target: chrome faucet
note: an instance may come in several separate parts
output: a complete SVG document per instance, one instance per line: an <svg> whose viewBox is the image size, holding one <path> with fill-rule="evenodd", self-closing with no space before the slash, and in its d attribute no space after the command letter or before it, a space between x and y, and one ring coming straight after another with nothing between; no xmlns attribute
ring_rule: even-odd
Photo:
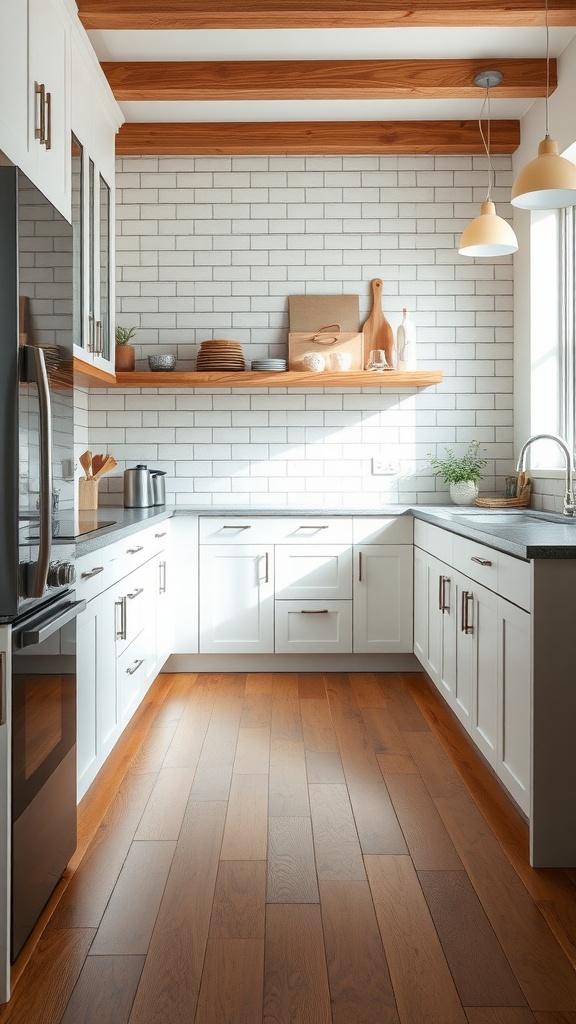
<svg viewBox="0 0 576 1024"><path fill-rule="evenodd" d="M532 435L522 446L518 459L516 469L518 473L524 472L525 468L526 451L532 443L541 439L546 439L555 441L561 448L565 457L565 490L563 508L563 514L567 516L574 516L576 513L576 497L573 490L573 475L574 471L573 460L567 445L565 441L559 436L545 433Z"/></svg>

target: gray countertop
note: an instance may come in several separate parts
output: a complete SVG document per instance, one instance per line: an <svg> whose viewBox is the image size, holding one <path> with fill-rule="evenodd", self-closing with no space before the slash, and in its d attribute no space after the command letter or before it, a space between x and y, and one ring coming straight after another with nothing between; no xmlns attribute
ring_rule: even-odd
<svg viewBox="0 0 576 1024"><path fill-rule="evenodd" d="M330 517L412 515L417 518L523 559L548 558L576 558L576 520L529 510L504 511L473 507L424 505L420 506L384 505L378 508L271 508L215 506L176 507L166 506L144 509L125 509L121 507L103 506L95 514L99 523L110 523L76 541L76 557L87 554L151 525L175 516L264 516L268 517L291 516L326 516Z"/></svg>

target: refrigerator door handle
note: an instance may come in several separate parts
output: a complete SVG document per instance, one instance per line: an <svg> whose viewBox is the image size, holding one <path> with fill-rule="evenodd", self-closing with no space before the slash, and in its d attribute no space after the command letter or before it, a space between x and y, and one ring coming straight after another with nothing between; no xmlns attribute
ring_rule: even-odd
<svg viewBox="0 0 576 1024"><path fill-rule="evenodd" d="M38 558L28 595L30 597L42 597L45 592L51 555L52 517L52 421L49 385L44 354L39 346L28 345L21 348L24 365L24 372L21 379L25 382L35 383L38 391L39 415L40 472L39 516L39 543Z"/></svg>

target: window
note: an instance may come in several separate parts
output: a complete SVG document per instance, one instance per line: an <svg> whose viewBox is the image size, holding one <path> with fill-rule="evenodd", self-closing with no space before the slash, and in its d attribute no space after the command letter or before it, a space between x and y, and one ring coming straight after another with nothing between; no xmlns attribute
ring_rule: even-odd
<svg viewBox="0 0 576 1024"><path fill-rule="evenodd" d="M567 439L570 450L574 451L576 439L576 384L575 380L576 362L575 354L576 344L576 207L570 207L561 212L560 223L561 305L560 330L560 372L561 376L560 403L560 432Z"/></svg>

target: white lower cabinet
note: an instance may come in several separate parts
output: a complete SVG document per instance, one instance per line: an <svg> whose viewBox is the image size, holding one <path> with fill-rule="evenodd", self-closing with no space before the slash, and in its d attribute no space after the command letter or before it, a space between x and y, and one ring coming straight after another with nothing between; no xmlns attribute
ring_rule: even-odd
<svg viewBox="0 0 576 1024"><path fill-rule="evenodd" d="M530 614L417 545L414 554L414 652L479 749L523 811L528 814L530 809L530 650ZM487 548L481 551L476 544L474 566L489 570L496 559ZM505 563L500 554L500 572Z"/></svg>
<svg viewBox="0 0 576 1024"><path fill-rule="evenodd" d="M248 544L223 544L201 546L199 562L200 590L199 624L201 653L273 653L274 647L274 547Z"/></svg>
<svg viewBox="0 0 576 1024"><path fill-rule="evenodd" d="M146 689L146 679L148 667L149 651L145 630L142 630L136 638L125 649L118 659L116 668L119 704L120 725L121 729L126 725L139 704Z"/></svg>
<svg viewBox="0 0 576 1024"><path fill-rule="evenodd" d="M114 625L114 604L112 591L108 591L91 599L77 618L76 627L77 659L77 799L82 797L95 777L101 765L110 752L119 735L119 713L117 693L116 663L114 644L112 640Z"/></svg>
<svg viewBox="0 0 576 1024"><path fill-rule="evenodd" d="M412 607L413 599L412 546L390 544L354 545L355 566L353 599L354 609L354 652L394 653L410 651L412 647Z"/></svg>
<svg viewBox="0 0 576 1024"><path fill-rule="evenodd" d="M341 601L324 600L320 601L276 601L275 648L276 653L349 653L352 649L352 601Z"/></svg>

